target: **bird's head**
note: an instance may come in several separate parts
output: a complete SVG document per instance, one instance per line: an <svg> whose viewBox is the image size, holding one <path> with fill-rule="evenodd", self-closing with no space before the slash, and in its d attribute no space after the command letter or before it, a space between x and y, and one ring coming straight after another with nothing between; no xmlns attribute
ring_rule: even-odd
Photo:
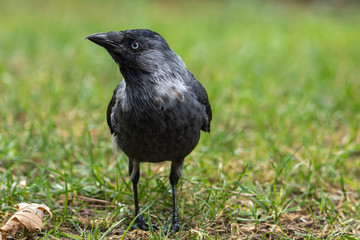
<svg viewBox="0 0 360 240"><path fill-rule="evenodd" d="M110 54L119 66L121 71L126 79L125 75L140 74L163 74L167 72L172 72L180 69L185 69L185 65L179 56L172 51L165 39L156 32L146 29L135 29L131 30L128 30L116 32L111 31L106 33L102 33L92 34L86 38L105 48Z"/></svg>

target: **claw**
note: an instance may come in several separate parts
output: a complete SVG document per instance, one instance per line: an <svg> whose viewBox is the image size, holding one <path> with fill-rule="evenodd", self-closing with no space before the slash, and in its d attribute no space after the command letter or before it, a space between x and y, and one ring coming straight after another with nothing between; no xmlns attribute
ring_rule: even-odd
<svg viewBox="0 0 360 240"><path fill-rule="evenodd" d="M131 226L131 230L140 229L144 231L149 231L150 227L149 227L148 223L146 223L142 215L140 215L140 217L139 215L135 221L135 223ZM154 225L151 225L154 231L158 230L158 227Z"/></svg>
<svg viewBox="0 0 360 240"><path fill-rule="evenodd" d="M171 219L173 218L169 218L167 222L167 226L164 231L165 236L166 235L169 235L174 234L180 231L181 227L181 226L178 221L177 218ZM169 228L170 223L171 221L171 225Z"/></svg>
<svg viewBox="0 0 360 240"><path fill-rule="evenodd" d="M154 231L156 231L160 229L155 225L151 224L153 225L151 225Z"/></svg>

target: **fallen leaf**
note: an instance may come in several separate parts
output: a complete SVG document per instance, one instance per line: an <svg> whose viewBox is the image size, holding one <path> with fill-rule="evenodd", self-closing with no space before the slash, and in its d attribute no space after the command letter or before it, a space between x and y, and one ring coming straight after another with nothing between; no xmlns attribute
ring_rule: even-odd
<svg viewBox="0 0 360 240"><path fill-rule="evenodd" d="M0 234L1 232L2 239L6 239L7 233L14 234L21 228L23 229L26 228L31 232L41 231L42 225L42 221L45 217L45 212L49 213L49 220L53 217L50 208L44 204L35 204L21 203L15 206L18 210L5 224L1 229L0 227Z"/></svg>

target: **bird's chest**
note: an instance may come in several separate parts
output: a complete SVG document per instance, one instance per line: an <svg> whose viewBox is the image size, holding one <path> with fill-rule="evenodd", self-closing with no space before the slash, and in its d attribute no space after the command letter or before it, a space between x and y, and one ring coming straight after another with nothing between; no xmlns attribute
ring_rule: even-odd
<svg viewBox="0 0 360 240"><path fill-rule="evenodd" d="M185 157L194 149L198 142L200 135L201 122L199 116L199 112L202 112L201 106L195 102L183 96L182 101L176 101L167 105L166 100L162 99L163 105L156 105L159 99L154 99L155 109L137 109L133 111L125 111L119 107L115 109L112 118L112 124L115 125L116 132L116 143L129 157L139 159L138 161L157 162Z"/></svg>

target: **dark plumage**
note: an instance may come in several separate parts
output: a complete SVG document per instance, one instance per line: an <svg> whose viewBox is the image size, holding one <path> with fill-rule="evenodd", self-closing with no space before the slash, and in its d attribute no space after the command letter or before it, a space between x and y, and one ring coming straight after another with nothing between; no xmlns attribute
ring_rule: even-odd
<svg viewBox="0 0 360 240"><path fill-rule="evenodd" d="M177 213L176 198L176 185L181 175L181 171L184 159L196 146L200 137L200 129L209 133L212 114L207 94L204 88L186 68L182 60L169 46L165 39L155 32L147 29L136 29L123 31L94 34L86 37L90 40L106 49L118 65L123 76L124 80L119 83L114 92L107 109L107 122L116 144L129 158L129 174L133 184L135 207L135 215L139 214L137 186L140 171L139 167L141 162L154 162L171 161L171 171L169 179L172 186L173 196L172 231L176 232L180 230ZM135 226L144 230L149 230L148 225L140 214L136 220Z"/></svg>

